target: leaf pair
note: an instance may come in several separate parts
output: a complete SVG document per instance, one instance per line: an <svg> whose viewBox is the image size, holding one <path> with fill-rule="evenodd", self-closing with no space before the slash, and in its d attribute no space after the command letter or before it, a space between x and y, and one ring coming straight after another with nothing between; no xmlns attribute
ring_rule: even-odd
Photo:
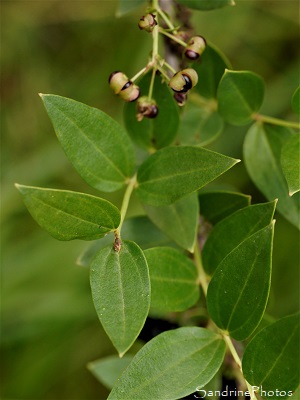
<svg viewBox="0 0 300 400"><path fill-rule="evenodd" d="M81 176L94 188L104 191L114 191L124 186L132 175L135 167L135 158L132 144L122 127L111 118L99 110L63 97L52 95L41 95L57 135L66 154ZM151 156L139 167L137 177L138 184L137 193L141 201L151 205L159 206L170 204L205 185L229 169L239 161L205 149L186 146L180 147L169 147L161 149Z"/></svg>
<svg viewBox="0 0 300 400"><path fill-rule="evenodd" d="M256 329L264 313L269 294L271 274L271 261L273 237L273 225L272 220L276 202L254 205L241 209L218 223L209 237L203 249L203 261L206 271L212 276L207 295L207 304L209 313L216 324L234 338L238 340L244 340Z"/></svg>

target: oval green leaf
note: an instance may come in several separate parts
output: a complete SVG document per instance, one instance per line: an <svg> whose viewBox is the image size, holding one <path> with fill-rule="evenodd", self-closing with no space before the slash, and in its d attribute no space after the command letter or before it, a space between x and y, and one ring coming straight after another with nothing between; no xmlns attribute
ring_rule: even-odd
<svg viewBox="0 0 300 400"><path fill-rule="evenodd" d="M159 247L146 250L144 253L148 263L151 285L151 308L160 312L168 312L183 311L189 308L195 304L199 297L199 285L197 281L197 271L193 262L188 257L177 250L165 247Z"/></svg>
<svg viewBox="0 0 300 400"><path fill-rule="evenodd" d="M251 197L240 193L225 191L204 191L199 193L199 198L201 213L211 224L215 225L223 219L237 211L242 208L249 206L251 201Z"/></svg>
<svg viewBox="0 0 300 400"><path fill-rule="evenodd" d="M289 190L289 195L291 196L300 190L300 134L295 134L283 145L281 155L281 163L282 169L288 184Z"/></svg>
<svg viewBox="0 0 300 400"><path fill-rule="evenodd" d="M194 145L205 146L217 139L223 130L224 124L223 120L217 112L213 112L207 109L196 106L192 104L188 104L185 109L182 117L178 132L178 140L180 144L185 145Z"/></svg>
<svg viewBox="0 0 300 400"><path fill-rule="evenodd" d="M219 84L217 93L218 105L218 110L221 116L228 122L234 125L241 125L249 123L252 119L252 115L260 109L264 98L264 82L262 78L256 74L248 71L232 71L226 70Z"/></svg>
<svg viewBox="0 0 300 400"><path fill-rule="evenodd" d="M201 56L201 63L197 62L193 64L193 68L197 71L198 75L198 83L195 88L195 91L205 98L215 99L217 95L217 89L220 81L224 73L225 69L231 69L231 65L225 56L220 50L210 43L206 47L205 51ZM193 97L193 94L190 96Z"/></svg>
<svg viewBox="0 0 300 400"><path fill-rule="evenodd" d="M192 194L170 205L157 207L146 205L144 207L149 217L154 223L158 227L180 246L192 253L194 248L198 226L199 212L199 206L196 193L192 193Z"/></svg>
<svg viewBox="0 0 300 400"><path fill-rule="evenodd" d="M92 362L88 363L87 367L94 376L105 386L109 389L112 389L117 380L121 374L127 367L133 359L133 355L127 354L121 358L115 355L106 357Z"/></svg>
<svg viewBox="0 0 300 400"><path fill-rule="evenodd" d="M235 4L234 0L182 0L177 0L178 2L179 3L185 6L196 10L200 10L204 11L211 10L219 8L226 6L234 6Z"/></svg>
<svg viewBox="0 0 300 400"><path fill-rule="evenodd" d="M93 299L96 310L103 327L121 357L131 346L136 339L143 326L149 311L150 303L150 281L147 263L144 254L135 242L123 241L120 252L115 251L112 245L106 247L100 250L92 261L90 279Z"/></svg>
<svg viewBox="0 0 300 400"><path fill-rule="evenodd" d="M135 165L135 157L133 147L124 129L115 121L103 112L97 109L67 98L55 95L40 95L43 101L56 133L63 149L77 171L85 181L93 187L99 190L109 192L122 188L133 173Z"/></svg>
<svg viewBox="0 0 300 400"><path fill-rule="evenodd" d="M108 398L110 400L134 400L173 399L179 399L193 392L198 388L202 387L212 379L219 369L224 358L225 352L225 343L220 336L204 328L192 327L184 327L178 329L165 332L157 336L145 345L136 355L130 364L118 380Z"/></svg>
<svg viewBox="0 0 300 400"><path fill-rule="evenodd" d="M247 346L243 358L242 364L244 375L248 382L253 386L259 388L258 393L261 393L263 398L273 399L282 398L280 399L290 398L294 390L296 390L300 382L299 377L300 376L299 365L300 321L299 314L295 314L281 319L259 331ZM267 392L267 397L262 391Z"/></svg>
<svg viewBox="0 0 300 400"><path fill-rule="evenodd" d="M138 216L125 220L122 226L122 238L125 240L130 240L136 242L141 249L145 249L160 246L168 246L177 247L175 243L172 241L145 216ZM89 267L94 257L98 251L112 243L114 239L112 235L107 235L102 240L91 243L85 251L80 256L77 260L77 264L85 267Z"/></svg>
<svg viewBox="0 0 300 400"><path fill-rule="evenodd" d="M253 234L263 228L270 224L273 218L276 204L276 200L272 202L254 205L240 209L226 218L220 221L215 227L205 243L202 254L202 259L205 270L209 275L212 275L222 260L239 245Z"/></svg>
<svg viewBox="0 0 300 400"><path fill-rule="evenodd" d="M225 331L232 337L237 340L244 340L251 335L258 325L264 313L269 294L271 274L272 244L273 240L273 221L270 225L255 233L244 241L223 259L216 270L208 287L207 298L207 305L209 314L218 327Z"/></svg>
<svg viewBox="0 0 300 400"><path fill-rule="evenodd" d="M292 99L292 108L295 113L299 116L300 116L300 86L299 86L294 93Z"/></svg>
<svg viewBox="0 0 300 400"><path fill-rule="evenodd" d="M124 120L127 131L133 141L140 147L148 149L158 149L166 146L172 143L176 136L179 124L179 108L173 97L172 92L165 82L162 82L161 76L156 76L155 79L152 98L156 101L159 111L157 117L152 119L145 118L141 121L137 121L136 117L137 111L137 106L136 102L128 103L124 104ZM138 82L141 92L141 96L147 96L150 84L152 72L146 75Z"/></svg>
<svg viewBox="0 0 300 400"><path fill-rule="evenodd" d="M215 179L240 161L203 148L188 146L176 146L164 148L152 155L139 167L137 177L138 185L137 190L137 194L142 202L155 206L168 205L193 192Z"/></svg>
<svg viewBox="0 0 300 400"><path fill-rule="evenodd" d="M56 239L65 241L74 239L89 240L99 239L117 228L120 223L120 213L118 209L108 201L91 195L76 192L20 185L16 184L17 189L20 191L24 202L30 213L40 226Z"/></svg>
<svg viewBox="0 0 300 400"><path fill-rule="evenodd" d="M280 159L281 150L283 146L292 136L291 131L284 127L276 126L265 124L256 124L251 127L246 136L243 149L245 165L250 176L255 184L268 200L272 200L278 198L277 210L289 221L294 225L299 228L299 212L300 208L299 193L296 193L292 198L288 194L288 189L286 181L281 168Z"/></svg>

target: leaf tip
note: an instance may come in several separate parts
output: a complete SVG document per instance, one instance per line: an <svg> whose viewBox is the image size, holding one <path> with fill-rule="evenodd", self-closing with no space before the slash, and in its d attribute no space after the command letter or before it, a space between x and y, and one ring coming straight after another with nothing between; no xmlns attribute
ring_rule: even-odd
<svg viewBox="0 0 300 400"><path fill-rule="evenodd" d="M42 99L44 95L43 93L38 93L38 94Z"/></svg>
<svg viewBox="0 0 300 400"><path fill-rule="evenodd" d="M14 183L14 187L15 186L17 190L21 192L23 187L25 187L23 185L16 183Z"/></svg>
<svg viewBox="0 0 300 400"><path fill-rule="evenodd" d="M236 4L234 0L231 0L229 4L231 6L235 6Z"/></svg>
<svg viewBox="0 0 300 400"><path fill-rule="evenodd" d="M127 351L122 351L124 352L119 352L118 356L119 354L119 358L122 358L126 352Z"/></svg>

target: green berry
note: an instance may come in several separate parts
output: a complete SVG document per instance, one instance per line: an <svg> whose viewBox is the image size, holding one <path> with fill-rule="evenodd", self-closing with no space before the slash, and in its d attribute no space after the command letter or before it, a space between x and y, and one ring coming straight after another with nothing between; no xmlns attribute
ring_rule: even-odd
<svg viewBox="0 0 300 400"><path fill-rule="evenodd" d="M140 94L140 90L138 86L133 84L128 78L125 74L120 71L115 71L110 75L109 79L109 83L112 90L124 100L128 102L130 102L134 101L138 98Z"/></svg>
<svg viewBox="0 0 300 400"><path fill-rule="evenodd" d="M194 61L200 57L200 56L204 51L206 47L206 40L201 36L195 36L190 39L184 52L185 57L189 59L190 60Z"/></svg>
<svg viewBox="0 0 300 400"><path fill-rule="evenodd" d="M141 121L144 117L152 119L155 118L158 114L158 108L155 101L153 100L149 100L148 97L144 96L138 100L137 105L137 112L136 117L138 121Z"/></svg>
<svg viewBox="0 0 300 400"><path fill-rule="evenodd" d="M192 68L188 68L183 70L176 73L171 79L169 83L169 85L175 93L186 93L197 84L198 80L198 76L196 71Z"/></svg>
<svg viewBox="0 0 300 400"><path fill-rule="evenodd" d="M154 15L150 13L141 18L138 25L141 30L144 30L148 32L152 32L154 28L157 24L157 22Z"/></svg>

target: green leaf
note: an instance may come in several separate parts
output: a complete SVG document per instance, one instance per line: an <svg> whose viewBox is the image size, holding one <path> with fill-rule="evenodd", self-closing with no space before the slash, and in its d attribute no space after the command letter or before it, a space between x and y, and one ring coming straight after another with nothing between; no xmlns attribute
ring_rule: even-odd
<svg viewBox="0 0 300 400"><path fill-rule="evenodd" d="M244 159L247 170L251 178L255 184L266 197L267 199L272 200L278 198L277 210L289 221L294 225L299 228L299 192L292 197L288 196L288 189L285 177L284 177L280 163L280 156L282 147L292 135L291 131L284 127L269 125L254 124L250 129L245 137L244 146Z"/></svg>
<svg viewBox="0 0 300 400"><path fill-rule="evenodd" d="M207 300L208 311L211 317L218 327L228 332L230 336L237 340L244 340L251 335L258 325L264 313L269 294L271 274L271 263L273 232L273 228L274 222L255 233L246 239L222 260L214 274L208 287Z"/></svg>
<svg viewBox="0 0 300 400"><path fill-rule="evenodd" d="M155 311L166 312L184 311L196 303L199 297L199 285L197 281L198 274L195 265L188 257L177 250L165 247L159 247L145 250L145 255L148 264L151 284L151 306Z"/></svg>
<svg viewBox="0 0 300 400"><path fill-rule="evenodd" d="M212 275L222 260L248 238L256 232L270 224L274 214L276 201L254 205L243 208L230 215L216 224L212 232L205 243L202 254L202 259L205 270L209 275Z"/></svg>
<svg viewBox="0 0 300 400"><path fill-rule="evenodd" d="M294 135L283 145L281 155L281 163L282 169L288 184L289 190L289 195L291 196L300 190L300 135Z"/></svg>
<svg viewBox="0 0 300 400"><path fill-rule="evenodd" d="M292 108L295 113L299 116L300 116L300 86L298 86L298 87L294 93L292 99Z"/></svg>
<svg viewBox="0 0 300 400"><path fill-rule="evenodd" d="M248 71L232 71L226 70L220 82L217 93L218 105L218 110L221 116L228 122L234 125L241 125L249 123L252 119L252 114L257 112L261 107L264 97L264 81L260 76Z"/></svg>
<svg viewBox="0 0 300 400"><path fill-rule="evenodd" d="M133 359L133 355L127 354L120 358L114 355L106 357L92 362L88 363L87 367L96 378L105 386L109 389L112 389L117 380L121 374L127 367Z"/></svg>
<svg viewBox="0 0 300 400"><path fill-rule="evenodd" d="M178 135L178 140L180 144L185 145L194 145L205 146L214 141L219 136L223 129L224 124L222 119L217 112L212 112L206 108L202 108L194 105L189 102L184 111L179 128Z"/></svg>
<svg viewBox="0 0 300 400"><path fill-rule="evenodd" d="M180 246L189 251L193 252L198 227L199 209L198 201L196 193L192 193L192 194L168 206L154 207L147 205L144 206L149 217L157 226Z"/></svg>
<svg viewBox="0 0 300 400"><path fill-rule="evenodd" d="M199 198L201 213L208 221L214 225L221 221L221 220L242 208L249 206L251 201L251 197L240 193L225 191L206 191L199 193Z"/></svg>
<svg viewBox="0 0 300 400"><path fill-rule="evenodd" d="M157 336L145 345L137 354L131 363L121 376L109 396L108 400L134 400L173 399L179 399L195 391L197 387L201 387L210 381L220 368L225 354L225 343L220 336L204 328L192 327L185 327L165 332Z"/></svg>
<svg viewBox="0 0 300 400"><path fill-rule="evenodd" d="M145 0L119 0L119 4L118 9L116 15L118 17L120 17L128 13L133 11L140 6L146 2Z"/></svg>
<svg viewBox="0 0 300 400"><path fill-rule="evenodd" d="M141 249L145 249L160 246L176 246L174 242L173 242L145 216L138 216L125 220L122 226L122 238L125 240L130 240L136 242ZM112 243L114 239L112 235L107 235L100 241L96 241L90 244L88 248L84 251L78 259L77 264L85 267L89 267L96 253L101 249Z"/></svg>
<svg viewBox="0 0 300 400"><path fill-rule="evenodd" d="M106 200L90 195L71 191L50 189L15 184L17 188L20 192L24 202L30 213L40 226L46 230L50 235L59 240L70 240L74 239L91 240L97 239L116 229L120 223L120 212L115 206Z"/></svg>
<svg viewBox="0 0 300 400"><path fill-rule="evenodd" d="M152 98L156 101L159 111L157 117L152 119L145 118L141 121L137 121L136 117L137 111L137 104L134 102L124 104L124 120L127 131L133 141L139 146L143 148L149 149L153 148L158 149L166 146L172 143L176 136L179 123L179 113L178 106L173 97L173 95L170 89L165 82L162 82L161 77L156 76L155 79ZM152 73L148 73L138 82L141 92L141 96L147 96L149 89Z"/></svg>
<svg viewBox="0 0 300 400"><path fill-rule="evenodd" d="M244 353L242 365L245 377L250 384L260 388L258 393L261 393L263 398L274 399L279 397L283 399L290 398L293 391L297 389L299 382L300 371L299 370L299 362L300 356L299 352L300 334L299 314L295 314L281 319L261 330L251 341L247 346ZM276 391L283 392L277 396ZM269 392L266 396L262 391Z"/></svg>
<svg viewBox="0 0 300 400"><path fill-rule="evenodd" d="M150 305L150 281L147 263L144 254L135 242L123 241L120 252L115 251L112 245L106 247L98 252L91 264L91 287L94 304L99 318L106 332L119 353L120 357L128 350L136 339L142 328L147 317Z"/></svg>
<svg viewBox="0 0 300 400"><path fill-rule="evenodd" d="M217 89L220 81L224 73L225 69L231 69L231 65L225 56L220 50L210 43L206 47L205 51L201 56L201 62L194 63L192 67L197 71L198 75L198 83L195 88L195 91L199 93L203 97L211 99L215 99L217 95Z"/></svg>
<svg viewBox="0 0 300 400"><path fill-rule="evenodd" d="M135 157L133 147L124 129L115 121L110 117L101 111L70 99L54 95L40 95L43 101L49 116L52 122L58 138L67 156L83 179L93 187L99 190L110 192L122 188L126 182L133 174L135 165Z"/></svg>
<svg viewBox="0 0 300 400"><path fill-rule="evenodd" d="M137 178L138 181L137 194L142 202L155 206L168 205L175 202L186 195L195 191L215 179L229 169L239 161L212 151L202 148L187 146L166 147L158 151L152 155L139 167Z"/></svg>
<svg viewBox="0 0 300 400"><path fill-rule="evenodd" d="M219 8L226 6L234 6L235 4L234 0L177 0L178 2L179 3L185 6L193 9L205 11L207 10L211 10Z"/></svg>

